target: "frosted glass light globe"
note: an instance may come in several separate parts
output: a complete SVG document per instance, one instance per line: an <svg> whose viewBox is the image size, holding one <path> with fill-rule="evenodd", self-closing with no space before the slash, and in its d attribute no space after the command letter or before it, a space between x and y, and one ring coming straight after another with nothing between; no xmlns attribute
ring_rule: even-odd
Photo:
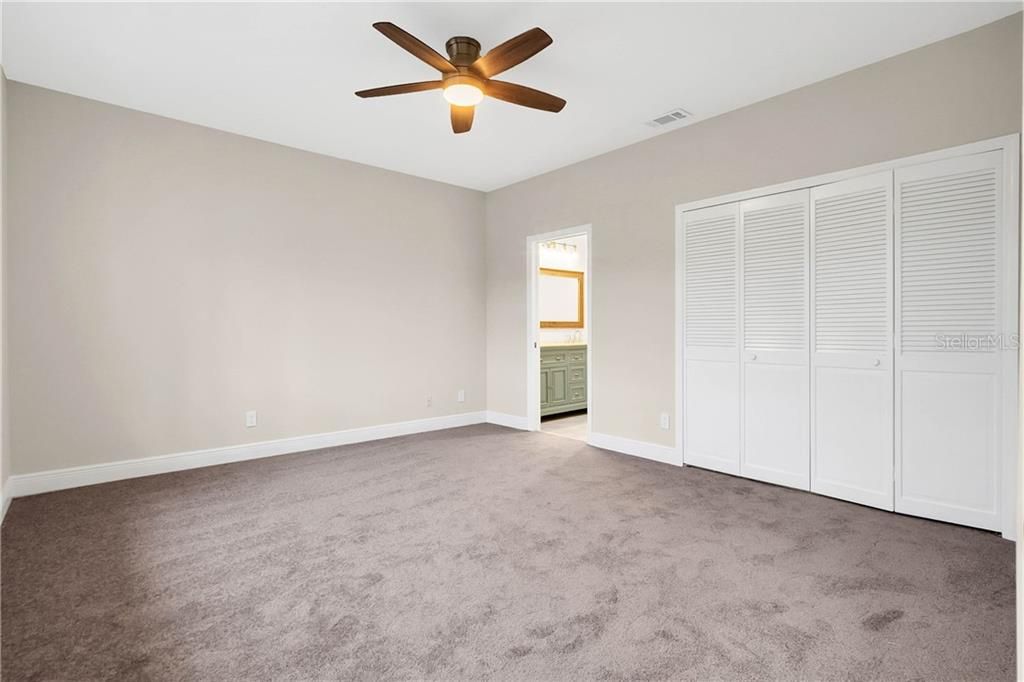
<svg viewBox="0 0 1024 682"><path fill-rule="evenodd" d="M443 97L451 104L458 106L474 106L480 103L484 96L481 90L475 86L463 83L450 85L443 90Z"/></svg>

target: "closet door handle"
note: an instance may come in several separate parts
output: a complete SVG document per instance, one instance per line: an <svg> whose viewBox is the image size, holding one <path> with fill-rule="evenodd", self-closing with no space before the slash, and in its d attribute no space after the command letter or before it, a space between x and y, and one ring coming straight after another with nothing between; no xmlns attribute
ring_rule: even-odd
<svg viewBox="0 0 1024 682"><path fill-rule="evenodd" d="M881 360L879 359L875 359L873 363L873 364L875 367L879 367L881 363Z"/></svg>
<svg viewBox="0 0 1024 682"><path fill-rule="evenodd" d="M756 361L757 359L757 354L755 353L751 353L749 356L749 360L752 361Z"/></svg>

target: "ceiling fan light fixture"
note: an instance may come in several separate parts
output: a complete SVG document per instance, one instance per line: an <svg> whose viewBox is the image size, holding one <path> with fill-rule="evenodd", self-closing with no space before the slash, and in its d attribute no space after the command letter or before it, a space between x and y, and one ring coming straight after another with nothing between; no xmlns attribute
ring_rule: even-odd
<svg viewBox="0 0 1024 682"><path fill-rule="evenodd" d="M455 84L445 88L443 94L444 98L451 104L458 106L474 106L480 103L484 96L482 91L478 88L472 85L466 84Z"/></svg>

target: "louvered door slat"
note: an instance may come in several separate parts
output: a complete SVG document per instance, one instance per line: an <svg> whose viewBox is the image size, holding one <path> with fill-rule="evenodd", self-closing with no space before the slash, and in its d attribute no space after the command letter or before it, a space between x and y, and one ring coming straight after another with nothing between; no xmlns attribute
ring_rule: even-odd
<svg viewBox="0 0 1024 682"><path fill-rule="evenodd" d="M806 347L806 254L807 213L805 204L796 204L744 209L743 218L744 349L799 350Z"/></svg>
<svg viewBox="0 0 1024 682"><path fill-rule="evenodd" d="M737 228L735 216L726 215L691 219L684 226L684 252L686 260L685 279L685 332L687 345L720 348L735 348L737 332L736 284L737 252Z"/></svg>
<svg viewBox="0 0 1024 682"><path fill-rule="evenodd" d="M857 320L863 324L876 323L872 326L877 332L872 338L859 340L858 350L887 351L890 309L888 277L878 277L869 284L861 280L863 272L886 272L889 266L889 239L891 222L887 211L889 192L887 184L880 183L873 187L847 195L817 197L812 201L815 220L815 249L813 254L816 290L814 305L817 322L815 329L817 351L841 351L850 350L844 343L842 334L836 333L853 305L864 312ZM859 281L863 282L855 297L846 296L843 285ZM824 228L818 217L823 213L830 217ZM837 232L844 236L841 240L828 238ZM840 286L828 287L829 282L840 282ZM864 211L865 206L871 206L869 213Z"/></svg>
<svg viewBox="0 0 1024 682"><path fill-rule="evenodd" d="M950 173L902 182L900 186L901 220L901 344L903 352L994 352L994 339L998 332L997 306L998 266L997 181L995 168L984 168L971 172ZM977 349L952 348L942 343L942 338L964 335L981 340ZM957 286L948 279L948 270L953 268L960 276L958 282L963 283L968 272L971 290Z"/></svg>

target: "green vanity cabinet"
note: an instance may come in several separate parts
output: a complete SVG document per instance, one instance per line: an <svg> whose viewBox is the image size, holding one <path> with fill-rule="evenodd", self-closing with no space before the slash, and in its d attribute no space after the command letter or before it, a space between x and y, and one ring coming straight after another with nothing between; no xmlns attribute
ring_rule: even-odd
<svg viewBox="0 0 1024 682"><path fill-rule="evenodd" d="M587 408L587 345L560 345L541 347L540 379L541 411L542 416Z"/></svg>

